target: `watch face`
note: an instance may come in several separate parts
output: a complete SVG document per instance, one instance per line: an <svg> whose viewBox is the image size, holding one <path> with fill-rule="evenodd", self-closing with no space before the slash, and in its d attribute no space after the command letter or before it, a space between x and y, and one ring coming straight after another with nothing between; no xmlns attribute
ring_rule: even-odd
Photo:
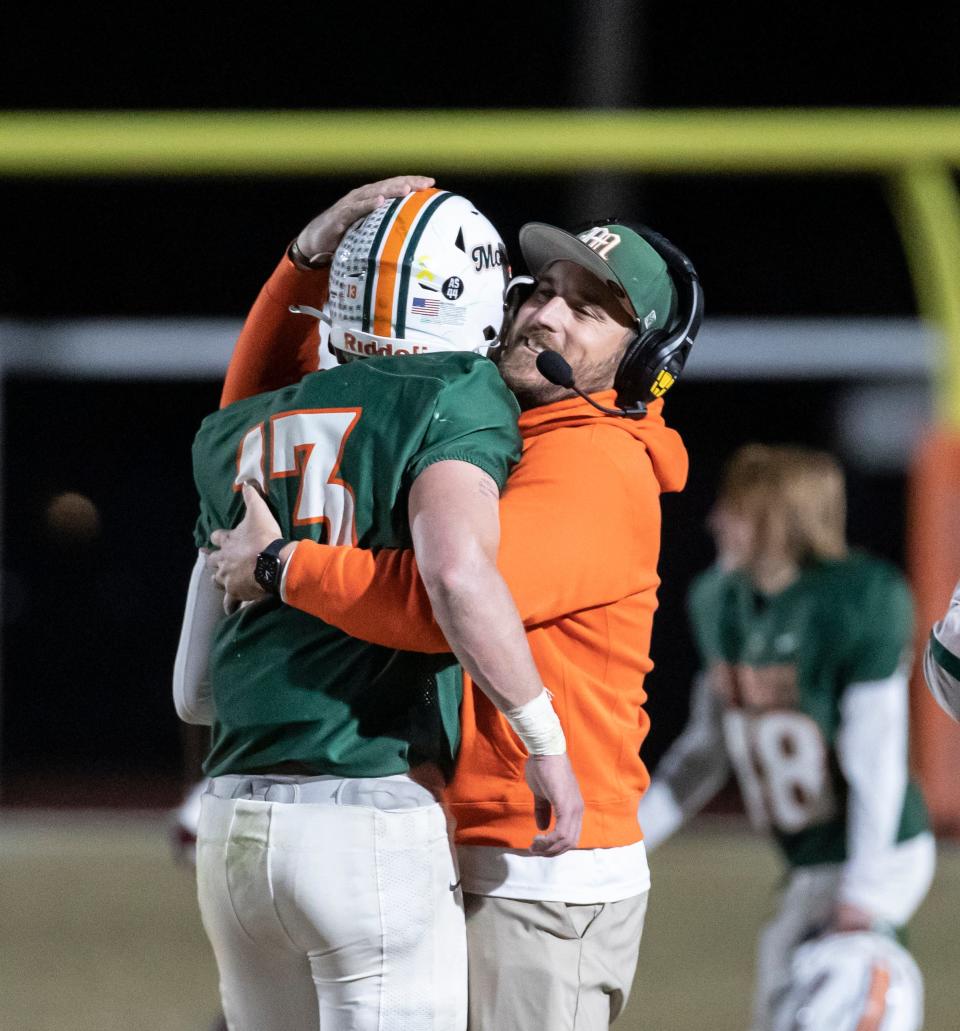
<svg viewBox="0 0 960 1031"><path fill-rule="evenodd" d="M278 538L269 544L263 551L258 554L254 572L255 581L267 592L276 595L280 594L281 563L278 554L288 542L285 538Z"/></svg>
<svg viewBox="0 0 960 1031"><path fill-rule="evenodd" d="M280 563L276 557L260 554L257 559L255 570L255 578L258 584L266 590L271 591L276 591Z"/></svg>

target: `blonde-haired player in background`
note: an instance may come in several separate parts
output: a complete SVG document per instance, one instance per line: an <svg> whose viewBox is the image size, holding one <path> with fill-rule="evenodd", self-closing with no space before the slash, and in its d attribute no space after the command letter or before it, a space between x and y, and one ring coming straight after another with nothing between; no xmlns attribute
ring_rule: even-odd
<svg viewBox="0 0 960 1031"><path fill-rule="evenodd" d="M711 522L718 546L718 564L690 590L690 615L705 671L695 686L690 722L662 759L639 811L648 849L652 849L707 803L724 783L731 765L753 826L771 832L789 868L778 911L762 933L759 943L753 1029L769 1029L796 996L791 990L795 952L801 944L826 933L866 932L895 936L924 899L934 874L935 848L922 799L908 772L907 739L909 649L913 630L913 604L903 576L891 564L847 546L845 531L844 473L831 455L810 449L749 444L729 460ZM896 1007L896 993L885 992L881 1004Z"/></svg>

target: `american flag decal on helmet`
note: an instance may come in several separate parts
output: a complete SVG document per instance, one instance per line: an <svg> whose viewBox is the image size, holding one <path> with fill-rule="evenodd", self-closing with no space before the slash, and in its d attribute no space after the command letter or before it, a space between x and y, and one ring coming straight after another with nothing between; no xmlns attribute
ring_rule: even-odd
<svg viewBox="0 0 960 1031"><path fill-rule="evenodd" d="M412 300L412 310L413 314L424 316L439 316L439 299L434 299L417 297Z"/></svg>

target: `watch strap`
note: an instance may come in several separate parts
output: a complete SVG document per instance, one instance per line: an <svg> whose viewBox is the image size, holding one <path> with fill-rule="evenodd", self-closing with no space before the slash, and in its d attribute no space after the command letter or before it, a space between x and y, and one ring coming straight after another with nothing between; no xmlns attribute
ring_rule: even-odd
<svg viewBox="0 0 960 1031"><path fill-rule="evenodd" d="M289 540L281 537L276 539L266 546L261 553L276 559L279 555L280 551L290 542Z"/></svg>

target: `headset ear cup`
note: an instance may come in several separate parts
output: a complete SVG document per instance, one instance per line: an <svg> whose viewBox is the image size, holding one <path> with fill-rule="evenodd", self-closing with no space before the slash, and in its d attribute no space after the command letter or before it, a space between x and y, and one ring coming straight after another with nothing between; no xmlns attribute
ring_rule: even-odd
<svg viewBox="0 0 960 1031"><path fill-rule="evenodd" d="M674 384L683 370L690 348L689 344L685 347L672 349L651 371L649 393L651 397L656 398L662 397Z"/></svg>
<svg viewBox="0 0 960 1031"><path fill-rule="evenodd" d="M696 270L688 257L665 237L646 226L623 219L610 219L634 230L663 258L676 287L678 307L669 327L649 331L629 343L617 371L614 385L617 390L617 404L645 403L663 396L681 374L700 328L703 316L703 296Z"/></svg>
<svg viewBox="0 0 960 1031"><path fill-rule="evenodd" d="M656 329L635 337L627 345L615 376L614 384L618 397L618 404L636 401L645 401L653 399L650 388L659 370L650 368L651 360L655 362L662 344L671 338L668 331L661 329Z"/></svg>

